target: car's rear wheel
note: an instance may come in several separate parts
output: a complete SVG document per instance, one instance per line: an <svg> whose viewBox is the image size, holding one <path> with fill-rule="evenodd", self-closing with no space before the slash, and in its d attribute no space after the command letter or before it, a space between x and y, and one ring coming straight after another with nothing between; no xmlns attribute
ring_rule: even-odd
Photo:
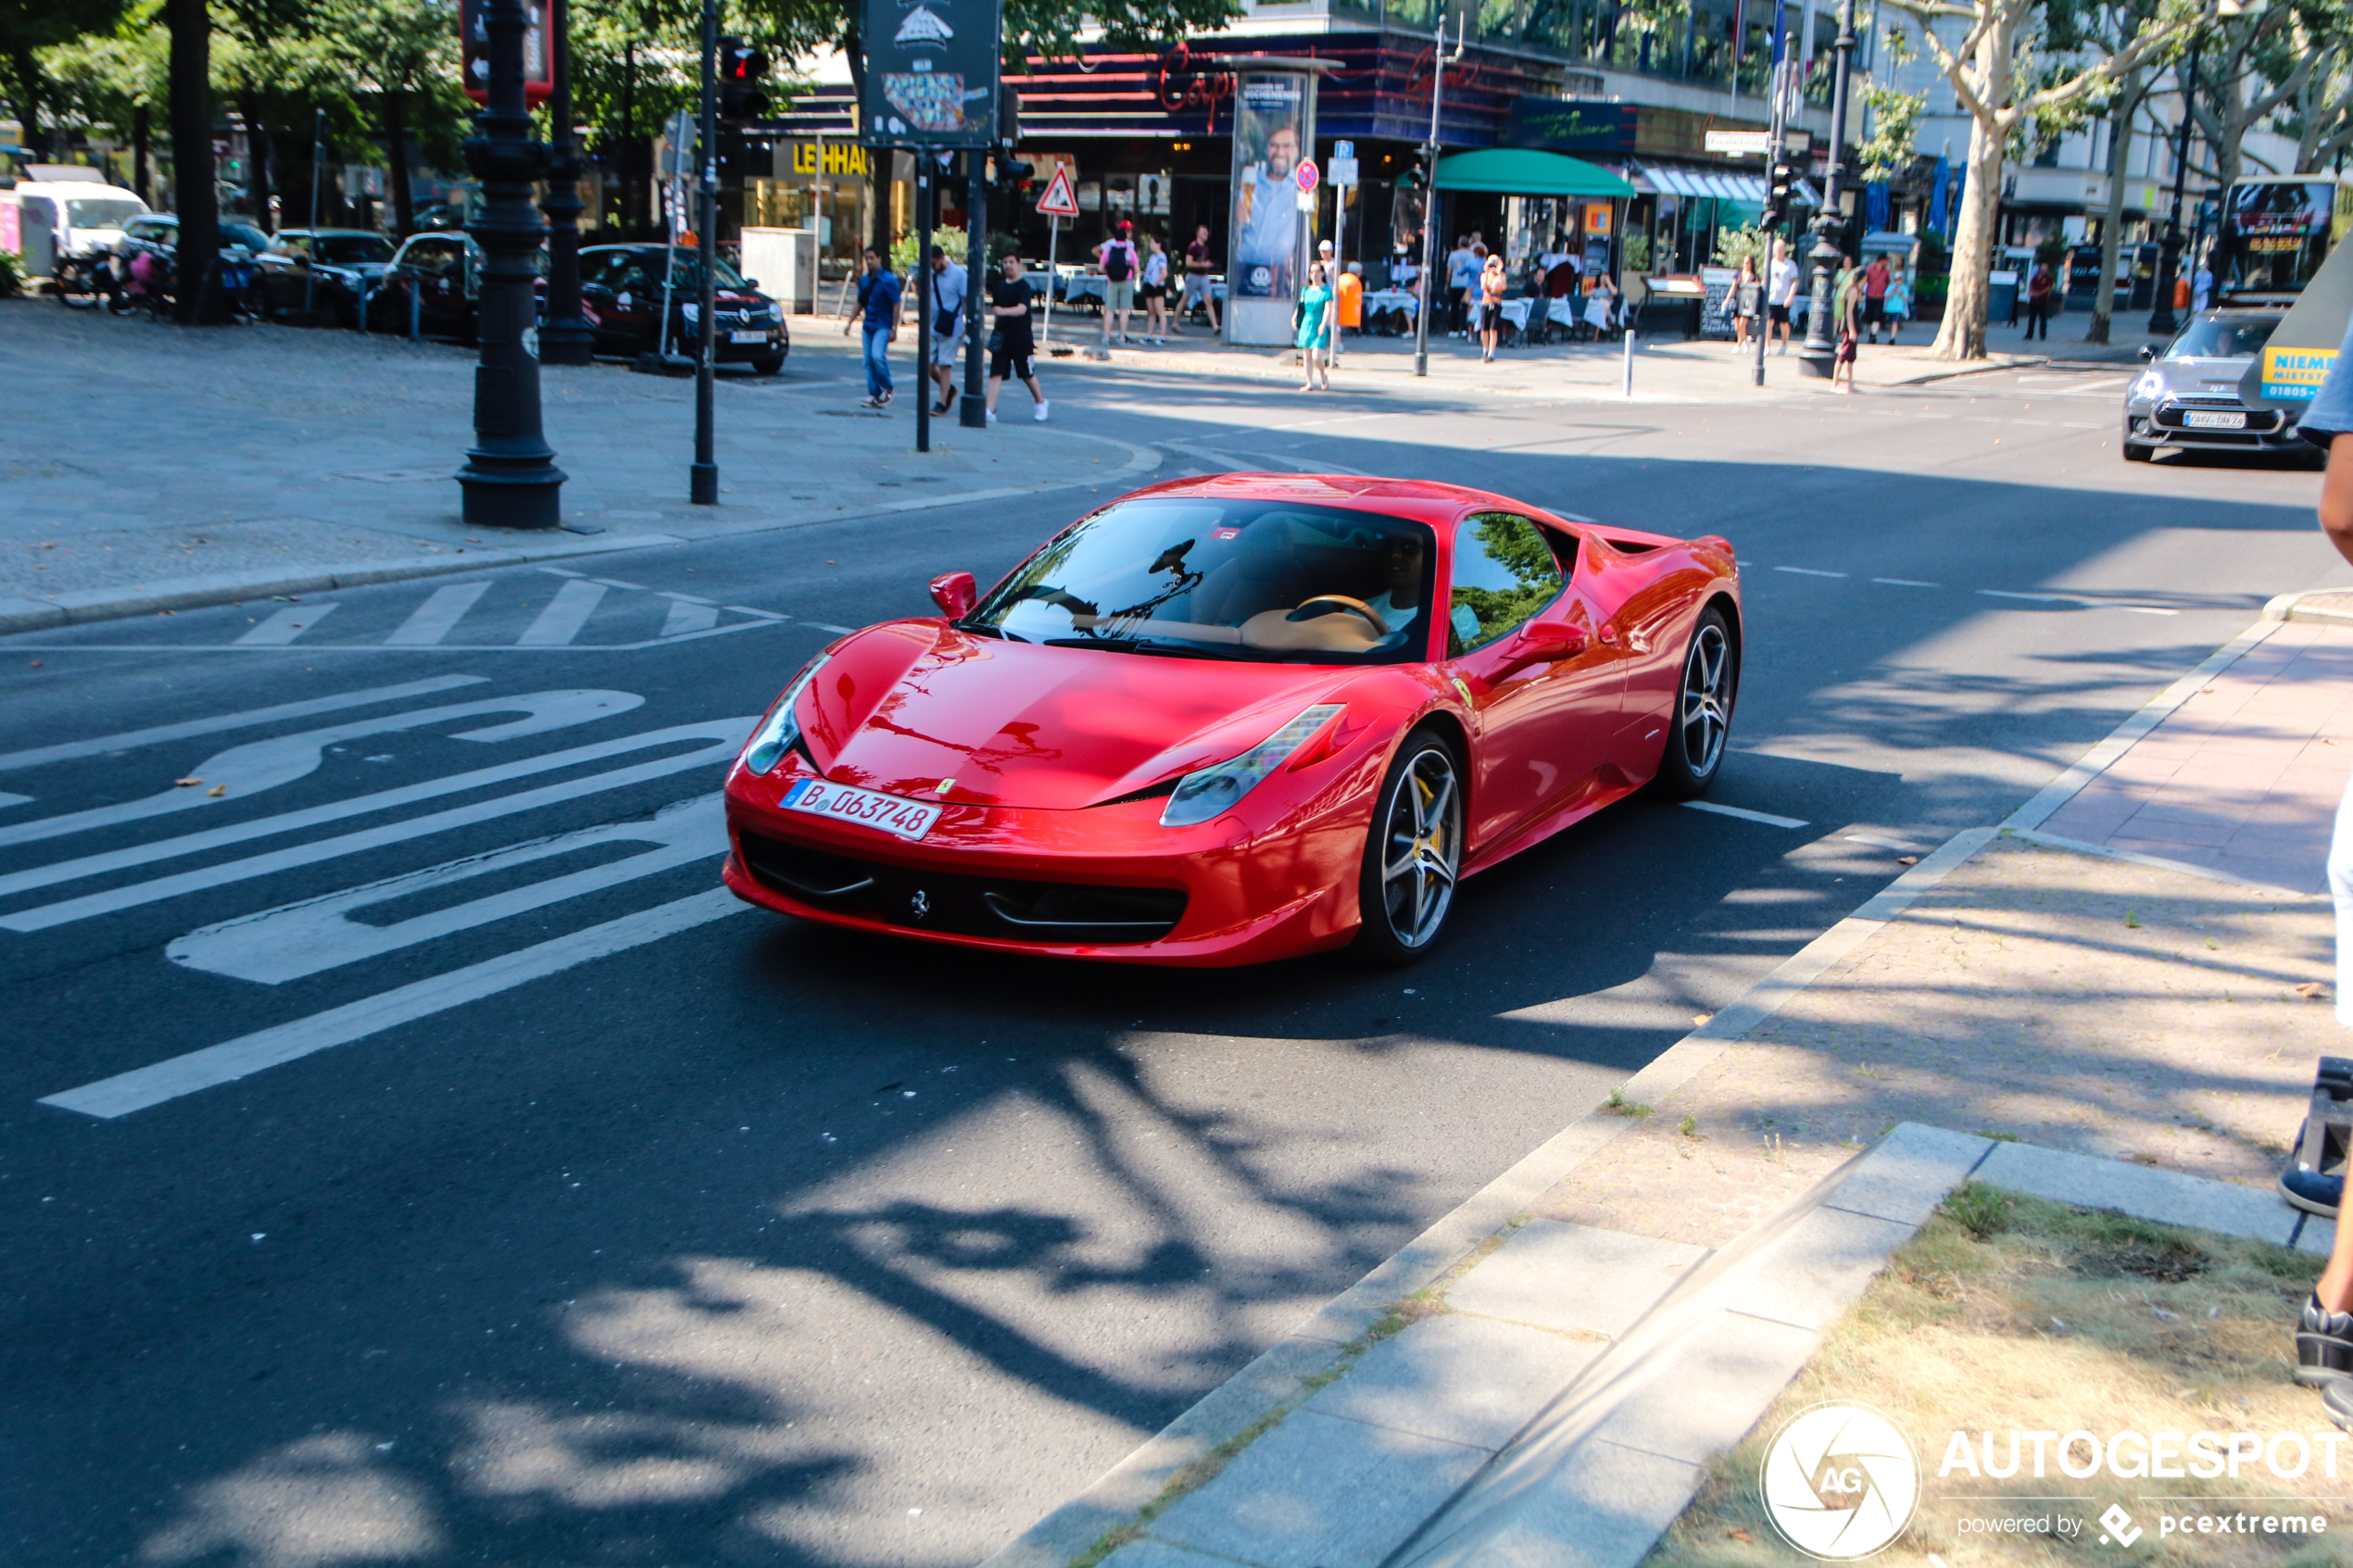
<svg viewBox="0 0 2353 1568"><path fill-rule="evenodd" d="M1655 786L1661 794L1675 799L1691 799L1706 793L1719 773L1739 685L1739 648L1723 611L1712 606L1701 614L1688 648L1677 691L1676 705Z"/></svg>
<svg viewBox="0 0 2353 1568"><path fill-rule="evenodd" d="M1355 947L1367 960L1391 967L1415 963L1434 947L1447 927L1463 855L1465 818L1460 759L1437 730L1422 729L1409 735L1383 781L1369 830L1360 876L1361 929Z"/></svg>

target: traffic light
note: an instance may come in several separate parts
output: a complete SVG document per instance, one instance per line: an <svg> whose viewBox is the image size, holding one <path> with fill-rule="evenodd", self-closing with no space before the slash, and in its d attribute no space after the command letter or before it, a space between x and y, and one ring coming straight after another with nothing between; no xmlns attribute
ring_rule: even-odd
<svg viewBox="0 0 2353 1568"><path fill-rule="evenodd" d="M1774 154L1768 172L1767 211L1777 216L1788 214L1797 176L1796 165L1785 151Z"/></svg>
<svg viewBox="0 0 2353 1568"><path fill-rule="evenodd" d="M1001 157L994 160L998 185L1008 193L1017 192L1035 177L1035 163Z"/></svg>
<svg viewBox="0 0 2353 1568"><path fill-rule="evenodd" d="M733 120L767 119L772 105L761 88L769 75L772 61L764 52L737 38L721 38L718 51L719 118Z"/></svg>

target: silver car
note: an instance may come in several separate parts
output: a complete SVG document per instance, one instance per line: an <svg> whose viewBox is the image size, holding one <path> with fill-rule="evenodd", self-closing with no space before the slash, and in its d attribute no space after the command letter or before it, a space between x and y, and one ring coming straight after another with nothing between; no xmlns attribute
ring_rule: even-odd
<svg viewBox="0 0 2353 1568"><path fill-rule="evenodd" d="M2284 317L2279 311L2216 310L2195 316L2162 352L2147 346L2141 351L2145 366L2127 391L2121 451L2127 461L2147 461L2161 448L2228 449L2314 456L2318 450L2297 436L2295 412L2248 407L2240 395L2241 379Z"/></svg>

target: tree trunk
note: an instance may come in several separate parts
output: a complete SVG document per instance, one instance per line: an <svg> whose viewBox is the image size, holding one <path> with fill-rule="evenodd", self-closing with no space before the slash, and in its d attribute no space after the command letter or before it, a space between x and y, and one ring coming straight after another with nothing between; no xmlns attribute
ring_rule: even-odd
<svg viewBox="0 0 2353 1568"><path fill-rule="evenodd" d="M2116 270L2120 253L2121 223L2134 123L2141 100L2143 77L2136 69L2122 79L2115 96L2115 128L2108 163L2109 193L2103 220L2099 282L2095 291L2092 320L2085 340L2089 344L2105 345L2109 342Z"/></svg>
<svg viewBox="0 0 2353 1568"><path fill-rule="evenodd" d="M387 176L393 199L395 241L405 240L413 232L413 198L409 173L408 141L405 119L405 94L399 89L387 89L383 95L383 117L390 168Z"/></svg>
<svg viewBox="0 0 2353 1568"><path fill-rule="evenodd" d="M207 284L219 250L219 220L209 85L209 0L168 0L165 13L170 31L170 92L175 207L178 213L176 306L178 318L184 325L221 320L221 300L208 294Z"/></svg>
<svg viewBox="0 0 2353 1568"><path fill-rule="evenodd" d="M1951 257L1947 296L1944 316L1931 354L1940 359L1984 358L1989 302L1988 286L2004 164L2004 133L1980 120L1972 126L1961 206Z"/></svg>
<svg viewBox="0 0 2353 1568"><path fill-rule="evenodd" d="M22 144L35 160L44 159L47 152L40 121L42 106L40 94L41 73L37 58L29 47L14 51L11 60L18 94L15 107L19 121Z"/></svg>
<svg viewBox="0 0 2353 1568"><path fill-rule="evenodd" d="M143 102L135 106L133 120L133 190L143 202L152 203L150 178L150 113L148 106Z"/></svg>

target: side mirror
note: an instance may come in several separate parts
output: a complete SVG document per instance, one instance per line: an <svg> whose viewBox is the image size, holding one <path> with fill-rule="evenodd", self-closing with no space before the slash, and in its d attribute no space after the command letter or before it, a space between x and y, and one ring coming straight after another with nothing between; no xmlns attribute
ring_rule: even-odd
<svg viewBox="0 0 2353 1568"><path fill-rule="evenodd" d="M971 572L959 571L937 577L928 584L930 595L943 614L952 621L960 620L971 613L977 601L976 581Z"/></svg>
<svg viewBox="0 0 2353 1568"><path fill-rule="evenodd" d="M743 289L748 290L757 290L760 286L759 279L747 277L743 282Z"/></svg>
<svg viewBox="0 0 2353 1568"><path fill-rule="evenodd" d="M2158 350L2155 345L2144 344L2138 351L2140 361L2145 364L2155 362L2158 357Z"/></svg>
<svg viewBox="0 0 2353 1568"><path fill-rule="evenodd" d="M1585 651L1590 642L1584 628L1566 623L1535 623L1525 628L1517 634L1510 653L1515 664L1550 663L1574 658Z"/></svg>

